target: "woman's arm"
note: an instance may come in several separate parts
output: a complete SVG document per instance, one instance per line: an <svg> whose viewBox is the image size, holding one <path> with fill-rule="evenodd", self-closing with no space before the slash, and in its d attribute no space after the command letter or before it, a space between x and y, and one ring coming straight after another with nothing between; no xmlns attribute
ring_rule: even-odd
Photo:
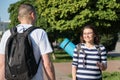
<svg viewBox="0 0 120 80"><path fill-rule="evenodd" d="M101 46L100 49L101 51L100 56L101 54L100 58L101 56L101 61L99 63L98 61L96 65L100 68L100 69L104 71L105 70L107 69L107 54L106 50L104 46Z"/></svg>
<svg viewBox="0 0 120 80"><path fill-rule="evenodd" d="M76 66L72 66L72 80L76 80Z"/></svg>

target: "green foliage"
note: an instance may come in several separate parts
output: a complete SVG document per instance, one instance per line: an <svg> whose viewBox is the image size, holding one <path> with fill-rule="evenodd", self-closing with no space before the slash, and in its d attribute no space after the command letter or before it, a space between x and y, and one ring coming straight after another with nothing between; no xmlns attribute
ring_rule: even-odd
<svg viewBox="0 0 120 80"><path fill-rule="evenodd" d="M59 43L60 43L65 39L63 38L58 38L57 41Z"/></svg>
<svg viewBox="0 0 120 80"><path fill-rule="evenodd" d="M54 60L52 59L53 63L54 62L72 62L72 57L67 54L67 53L62 50L57 50L59 51L55 51L54 53L56 57L56 59ZM51 59L52 57L51 55Z"/></svg>
<svg viewBox="0 0 120 80"><path fill-rule="evenodd" d="M99 32L101 35L101 43L102 43L106 46L107 50L114 50L116 42L117 41L116 36L112 36L112 37L107 36L108 35L114 35L114 33L118 33L118 32L120 29L119 25L120 17L119 13L120 11L120 3L116 2L116 0L97 0L99 1L93 0L95 1L91 0L41 0L36 2L36 5L40 5L38 7L38 11L41 16L45 18L48 23L49 27L45 30L53 31L57 30L58 31L58 35L57 35L56 39L60 37L64 38L67 37L74 41L74 43L78 43L79 41L79 37L81 28L85 25L88 24L92 24L96 26L99 31ZM110 43L110 44L107 43L111 42ZM74 36L71 36L72 35ZM106 38L105 37L106 35Z"/></svg>
<svg viewBox="0 0 120 80"><path fill-rule="evenodd" d="M108 60L120 60L120 56L108 56Z"/></svg>
<svg viewBox="0 0 120 80"><path fill-rule="evenodd" d="M105 45L105 46L107 50L108 51L116 49L115 48L116 43L118 39L118 35L115 33L113 34L103 34L101 38L101 44Z"/></svg>
<svg viewBox="0 0 120 80"><path fill-rule="evenodd" d="M120 80L120 75L119 77L120 73L120 72L115 72L111 73L107 72L103 72L103 80Z"/></svg>
<svg viewBox="0 0 120 80"><path fill-rule="evenodd" d="M38 13L42 15L41 16L45 17L49 24L50 24L51 28L57 30L61 30L61 31L69 29L70 30L76 30L74 29L79 28L88 23L91 23L99 27L103 26L104 27L112 27L112 23L111 25L110 21L114 22L115 21L119 21L119 19L120 15L115 12L119 12L120 10L117 9L120 9L120 5L118 2L117 4L115 0L101 0L97 1L93 0L95 1L87 0L79 0L81 1L77 0L43 0L39 1L36 1L36 5L38 5Z"/></svg>
<svg viewBox="0 0 120 80"><path fill-rule="evenodd" d="M68 0L60 0L62 1L58 0L45 0L43 1L38 1L36 2L37 6L39 3L38 10L40 15L41 13L41 16L45 17L52 28L52 29L59 30L64 30L71 29L69 30L73 29L72 30L76 28L77 26L81 26L79 24L82 24L88 20L82 22L82 23L79 22L80 19L85 18L83 17L87 15L87 12L86 15L85 12L83 11L82 15L83 13L84 15L79 16L80 12L79 13L80 8L84 8L85 7L87 2L88 2L88 0L84 0L77 2L78 1Z"/></svg>
<svg viewBox="0 0 120 80"><path fill-rule="evenodd" d="M10 14L10 21L11 19L10 27L12 27L18 24L17 17L17 9L19 4L29 2L27 3L31 3L36 7L37 13L37 18L36 26L39 26L44 29L48 32L48 35L53 36L50 38L54 39L53 41L59 38L63 38L67 37L76 43L80 42L79 41L79 37L81 30L81 29L84 25L91 24L92 24L97 27L98 30L101 35L102 41L101 41L106 47L110 47L112 46L106 43L108 39L111 43L111 44L115 44L116 39L114 38L117 38L113 36L111 37L107 37L107 35L111 35L115 33L118 33L120 29L119 24L120 26L120 5L120 1L118 0L34 0L22 0L14 4L11 4L8 11ZM113 40L113 39L115 39L114 43ZM112 47L111 50L113 49ZM106 35L106 39L105 37ZM109 48L108 50L110 50ZM113 46L115 45L112 45Z"/></svg>

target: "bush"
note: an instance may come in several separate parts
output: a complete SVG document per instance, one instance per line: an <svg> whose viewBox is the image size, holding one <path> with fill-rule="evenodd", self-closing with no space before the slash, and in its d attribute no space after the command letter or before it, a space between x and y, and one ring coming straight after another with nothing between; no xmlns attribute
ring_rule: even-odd
<svg viewBox="0 0 120 80"><path fill-rule="evenodd" d="M105 34L101 36L101 38L100 43L104 45L105 46L107 51L110 51L115 50L116 43L118 39L118 34Z"/></svg>

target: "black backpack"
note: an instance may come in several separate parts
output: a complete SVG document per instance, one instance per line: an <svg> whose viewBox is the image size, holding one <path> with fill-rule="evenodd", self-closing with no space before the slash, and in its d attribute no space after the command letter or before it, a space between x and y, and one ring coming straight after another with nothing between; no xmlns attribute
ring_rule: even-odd
<svg viewBox="0 0 120 80"><path fill-rule="evenodd" d="M17 29L18 28L14 27L10 29L11 33L11 35L8 39L6 44L5 53L5 78L8 80L31 80L36 73L37 72L40 61L41 58L40 58L38 63L36 63L35 57L34 57L32 44L28 36L30 32L39 27L31 27L26 30L22 33L18 33L17 30Z"/></svg>

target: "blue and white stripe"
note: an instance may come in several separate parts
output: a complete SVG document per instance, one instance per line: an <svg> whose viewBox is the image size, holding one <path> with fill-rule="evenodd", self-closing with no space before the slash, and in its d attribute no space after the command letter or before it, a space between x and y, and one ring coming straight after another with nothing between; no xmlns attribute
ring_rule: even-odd
<svg viewBox="0 0 120 80"><path fill-rule="evenodd" d="M96 80L102 77L101 72L101 71L97 65L96 67L97 62L99 61L100 62L101 61L103 63L107 63L107 56L105 48L103 45L99 45L99 47L101 51L100 55L99 56L99 51L98 50L95 46L91 49L87 48L83 42L81 45L81 49L83 49L86 55L87 55L85 59L85 63L86 63L84 68L83 63L83 57L85 57L82 50L79 51L79 56L78 58L77 48L74 49L73 60L73 61L72 65L77 67L77 75L76 73L77 78L81 79L82 80Z"/></svg>

